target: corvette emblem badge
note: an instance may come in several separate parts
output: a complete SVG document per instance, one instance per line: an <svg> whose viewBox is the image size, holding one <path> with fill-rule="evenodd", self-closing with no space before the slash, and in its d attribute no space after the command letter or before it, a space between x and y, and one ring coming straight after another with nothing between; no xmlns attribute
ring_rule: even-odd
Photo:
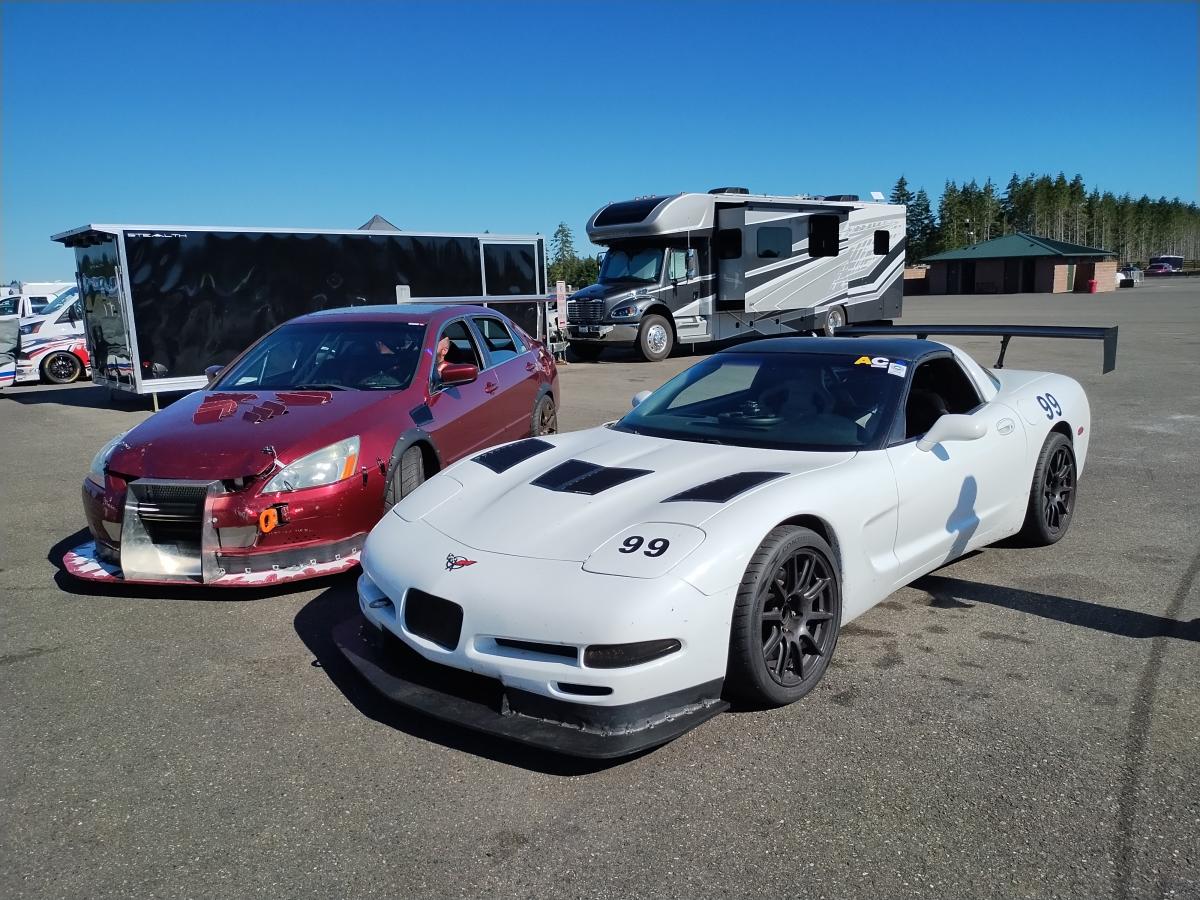
<svg viewBox="0 0 1200 900"><path fill-rule="evenodd" d="M464 557L453 554L447 554L445 566L447 571L453 571L467 567L476 564L476 561L468 559Z"/></svg>

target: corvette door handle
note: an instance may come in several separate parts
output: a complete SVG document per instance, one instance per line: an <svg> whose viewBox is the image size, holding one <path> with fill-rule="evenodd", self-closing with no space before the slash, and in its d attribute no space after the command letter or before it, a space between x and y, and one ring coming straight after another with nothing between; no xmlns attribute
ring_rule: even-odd
<svg viewBox="0 0 1200 900"><path fill-rule="evenodd" d="M1011 434L1014 430L1014 422L1010 419L1006 418L1000 420L997 424L996 429L999 434L1006 435Z"/></svg>
<svg viewBox="0 0 1200 900"><path fill-rule="evenodd" d="M495 393L499 388L498 383L494 382L487 382L484 387L484 391L489 394Z"/></svg>

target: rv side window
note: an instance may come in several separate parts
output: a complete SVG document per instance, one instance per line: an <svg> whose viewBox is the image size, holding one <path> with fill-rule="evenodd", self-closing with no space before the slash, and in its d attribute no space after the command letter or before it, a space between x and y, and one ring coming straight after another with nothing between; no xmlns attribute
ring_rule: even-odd
<svg viewBox="0 0 1200 900"><path fill-rule="evenodd" d="M687 254L686 250L672 250L670 255L668 276L672 281L679 280L684 280L688 279Z"/></svg>
<svg viewBox="0 0 1200 900"><path fill-rule="evenodd" d="M809 255L813 257L829 257L838 255L839 239L839 216L821 214L809 216Z"/></svg>
<svg viewBox="0 0 1200 900"><path fill-rule="evenodd" d="M785 258L791 255L791 227L759 227L757 234L757 254L758 258L770 259Z"/></svg>
<svg viewBox="0 0 1200 900"><path fill-rule="evenodd" d="M741 229L723 229L718 231L717 235L718 255L720 259L740 259L742 255L742 234Z"/></svg>
<svg viewBox="0 0 1200 900"><path fill-rule="evenodd" d="M886 255L890 250L890 233L886 230L876 230L874 233L874 251L875 255Z"/></svg>

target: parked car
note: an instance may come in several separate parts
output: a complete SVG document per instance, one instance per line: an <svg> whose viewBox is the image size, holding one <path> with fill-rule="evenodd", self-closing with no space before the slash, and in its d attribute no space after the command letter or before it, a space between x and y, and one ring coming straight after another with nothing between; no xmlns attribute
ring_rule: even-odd
<svg viewBox="0 0 1200 900"><path fill-rule="evenodd" d="M1135 287L1142 283L1143 279L1143 273L1141 269L1132 264L1127 264L1116 271L1116 287Z"/></svg>
<svg viewBox="0 0 1200 900"><path fill-rule="evenodd" d="M513 443L473 456L433 478L381 520L366 542L358 585L360 614L334 629L334 640L352 665L389 700L494 735L581 756L618 757L664 742L726 709L731 697L760 708L797 702L818 684L835 653L840 628L904 585L958 557L1013 535L1029 546L1051 545L1068 533L1091 436L1090 404L1080 383L1062 374L980 367L967 353L943 342L890 337L776 338L752 342L709 356L654 391L634 396L634 409L607 427ZM985 334L1104 338L1106 363L1115 365L1116 329L977 328Z"/></svg>
<svg viewBox="0 0 1200 900"><path fill-rule="evenodd" d="M42 381L55 384L66 384L77 380L89 371L90 361L83 329L82 301L75 286L57 296L39 315L25 317L20 320L20 352L17 358L16 382Z"/></svg>
<svg viewBox="0 0 1200 900"><path fill-rule="evenodd" d="M1150 264L1145 271L1146 277L1153 277L1171 275L1175 270L1171 264L1163 262L1156 262Z"/></svg>
<svg viewBox="0 0 1200 900"><path fill-rule="evenodd" d="M553 355L503 315L478 306L402 305L329 310L296 318L267 334L212 377L211 386L183 398L100 448L83 483L84 508L92 540L65 555L66 570L85 579L235 586L265 584L334 573L355 565L367 533L387 510L440 469L497 443L557 431L558 382Z"/></svg>

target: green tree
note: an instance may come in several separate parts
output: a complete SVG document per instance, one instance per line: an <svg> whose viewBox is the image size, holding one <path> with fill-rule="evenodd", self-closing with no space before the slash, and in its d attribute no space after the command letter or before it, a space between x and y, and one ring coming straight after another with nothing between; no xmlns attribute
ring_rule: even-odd
<svg viewBox="0 0 1200 900"><path fill-rule="evenodd" d="M910 263L919 261L934 251L934 242L936 234L936 225L928 196L923 187L917 191L909 208L907 223L906 261Z"/></svg>
<svg viewBox="0 0 1200 900"><path fill-rule="evenodd" d="M901 175L892 190L888 201L893 204L902 204L907 207L914 201L914 196L908 187L908 184L905 177Z"/></svg>
<svg viewBox="0 0 1200 900"><path fill-rule="evenodd" d="M560 222L551 238L550 244L552 264L561 264L577 258L574 243L573 233L567 223Z"/></svg>

